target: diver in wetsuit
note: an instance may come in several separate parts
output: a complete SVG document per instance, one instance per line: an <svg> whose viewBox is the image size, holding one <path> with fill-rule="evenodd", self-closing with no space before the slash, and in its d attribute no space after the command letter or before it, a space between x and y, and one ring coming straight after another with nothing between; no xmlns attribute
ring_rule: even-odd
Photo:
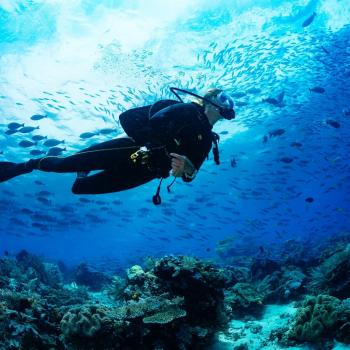
<svg viewBox="0 0 350 350"><path fill-rule="evenodd" d="M172 92L179 98L181 102L173 100L161 100L152 105L131 109L122 113L119 120L127 136L100 143L66 157L54 156L47 156L22 163L0 162L0 183L22 174L29 173L34 170L62 173L77 172L78 176L72 187L73 194L98 194L116 192L132 188L148 182L156 178L167 178L171 169L173 177L181 177L186 182L192 181L203 162L207 157L214 143L214 160L219 163L217 146L218 135L212 132L213 125L222 118L233 119L235 116L233 98L223 91L218 89L210 90L202 97L182 89L171 88ZM199 97L198 101L184 104L175 90ZM160 185L156 194L153 199L155 204L160 204L159 192ZM90 171L101 171L95 174L88 175Z"/></svg>

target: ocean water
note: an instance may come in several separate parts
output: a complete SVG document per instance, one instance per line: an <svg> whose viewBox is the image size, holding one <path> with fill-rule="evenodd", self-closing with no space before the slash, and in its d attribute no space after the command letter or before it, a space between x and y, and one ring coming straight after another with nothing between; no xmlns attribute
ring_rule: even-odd
<svg viewBox="0 0 350 350"><path fill-rule="evenodd" d="M151 201L158 185L158 179L135 189L112 194L76 196L70 192L76 175L33 172L0 184L0 251L14 254L23 249L52 261L60 260L73 265L85 261L104 270L125 268L142 262L145 257L161 258L166 255L187 255L224 264L233 264L261 254L278 259L282 258L289 241L307 244L307 254L317 256L319 246L333 237L350 233L350 6L347 0L216 0L169 1L153 0L27 0L0 0L0 161L22 162L34 157L29 153L35 149L47 153L46 139L61 140L62 156L71 154L96 143L109 140L123 133L117 117L127 109L149 104L163 98L174 98L168 87L174 86L202 94L209 88L220 87L235 97L236 120L218 122L213 129L220 135L220 165L215 164L211 153L192 183L177 180L169 193L163 184L161 205L155 206ZM14 122L37 128L32 131L9 133L8 124ZM39 141L32 141L35 134L47 137ZM35 142L31 147L22 147L24 141Z"/></svg>
<svg viewBox="0 0 350 350"><path fill-rule="evenodd" d="M64 156L93 144L111 139L122 132L117 116L126 109L151 103L161 98L173 98L168 86L184 87L203 95L207 88L220 87L235 95L237 118L233 121L221 121L214 128L220 134L221 165L215 165L212 158L204 163L195 181L188 185L178 179L169 195L163 185L161 206L154 206L151 200L159 181L154 181L139 188L114 194L93 196L75 196L70 191L76 175L34 172L0 185L1 225L1 247L9 251L23 248L51 257L74 261L112 258L127 264L149 254L159 256L170 253L216 258L216 243L229 237L248 254L255 253L260 245L277 252L280 243L290 239L316 241L349 229L350 219L349 173L350 73L349 31L350 11L346 1L175 1L1 1L0 14L1 36L0 95L1 99L0 142L1 161L28 161L32 149L48 151L41 140L31 147L21 148L19 143L36 135L63 140ZM6 134L7 124L13 122L40 128L29 133ZM268 98L277 98L282 92L284 97L278 106L263 101ZM314 11L317 15L309 26L301 26ZM85 140L79 137L85 131L97 134ZM107 136L97 132L105 128L113 128ZM30 120L36 114L48 116L41 120ZM286 130L282 135L270 136L277 129ZM309 91L322 86L324 93ZM40 191L50 192L45 198Z"/></svg>

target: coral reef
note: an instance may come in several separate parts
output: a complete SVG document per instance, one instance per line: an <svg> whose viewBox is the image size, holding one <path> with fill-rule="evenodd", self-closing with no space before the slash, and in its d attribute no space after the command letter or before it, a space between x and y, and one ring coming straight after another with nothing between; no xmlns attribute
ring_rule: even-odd
<svg viewBox="0 0 350 350"><path fill-rule="evenodd" d="M341 245L335 249L327 251L321 259L321 263L316 267L312 269L309 289L318 292L322 292L343 299L350 296L350 243L345 245Z"/></svg>
<svg viewBox="0 0 350 350"><path fill-rule="evenodd" d="M98 271L93 271L91 267L90 267L85 263L81 263L76 269L74 278L77 284L82 285L89 287L92 291L97 291L101 290L104 286L110 283L111 281L110 277Z"/></svg>
<svg viewBox="0 0 350 350"><path fill-rule="evenodd" d="M245 348L253 346L263 346L269 342L286 346L307 342L319 347L332 348L334 341L350 344L350 299L346 299L349 295L349 241L339 241L336 246L326 248L318 259L313 258L294 263L291 255L287 260L263 257L247 259L244 265L218 267L211 262L207 262L188 256L166 256L160 259L148 258L144 265L135 265L125 270L125 276L112 275L95 270L85 264L80 264L74 271L61 264L47 263L26 251L21 251L16 256L0 258L0 350L22 349L27 350L55 349L59 350L128 349L181 349L203 349L213 342L217 333L228 334L227 328L234 320L238 326L230 335L236 338L233 348ZM273 309L269 303L281 303L290 302L288 315L275 316L265 312ZM283 326L264 327L262 319L276 319L276 326L283 319ZM248 334L257 336L252 344L246 338ZM298 309L292 306L291 300L298 302Z"/></svg>
<svg viewBox="0 0 350 350"><path fill-rule="evenodd" d="M263 308L262 297L254 288L254 287L247 283L236 283L233 287L229 288L225 293L226 294L225 299L226 306L229 307L230 313L232 317L242 318L247 315L259 315Z"/></svg>
<svg viewBox="0 0 350 350"><path fill-rule="evenodd" d="M26 252L22 252L16 259L5 258L0 260L1 278L0 333L1 350L20 349L65 349L70 350L87 349L163 349L201 349L212 340L216 330L225 325L227 320L224 305L224 288L229 282L223 270L215 268L212 264L188 257L165 257L156 261L149 269L143 270L141 266L134 266L127 270L127 280L117 276L104 278L104 274L97 275L85 266L79 265L75 283L64 285L58 269L42 262L41 259ZM110 297L107 304L103 304L106 300L101 297L99 302L92 290L90 281L93 276L98 276L96 289L108 284L105 295ZM76 282L83 280L89 282L80 287ZM36 276L33 280L33 270Z"/></svg>
<svg viewBox="0 0 350 350"><path fill-rule="evenodd" d="M350 337L348 332L350 324L350 310L348 302L343 302L335 297L327 295L318 295L317 297L307 296L298 309L295 320L286 334L287 342L293 340L300 342L305 342L320 343L329 340L336 339L342 342L349 344Z"/></svg>

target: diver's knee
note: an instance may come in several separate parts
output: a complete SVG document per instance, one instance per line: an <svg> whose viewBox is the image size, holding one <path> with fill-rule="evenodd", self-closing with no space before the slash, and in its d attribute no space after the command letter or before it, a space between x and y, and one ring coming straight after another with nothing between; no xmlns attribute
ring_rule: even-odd
<svg viewBox="0 0 350 350"><path fill-rule="evenodd" d="M71 190L73 194L83 194L82 187L80 186L79 185L78 181L75 181L73 184L72 188Z"/></svg>

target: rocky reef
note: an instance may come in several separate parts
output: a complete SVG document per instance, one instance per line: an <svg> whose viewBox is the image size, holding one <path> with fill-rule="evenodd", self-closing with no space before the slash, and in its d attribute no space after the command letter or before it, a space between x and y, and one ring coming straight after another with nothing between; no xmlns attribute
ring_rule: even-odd
<svg viewBox="0 0 350 350"><path fill-rule="evenodd" d="M96 275L96 271L91 272L87 266L78 266L74 274L70 274L76 279L64 284L64 277L57 266L42 263L39 258L23 251L14 258L6 257L0 260L1 281L0 330L1 349L113 349L117 348L128 349L201 349L212 341L216 331L225 326L228 320L224 302L224 290L230 282L222 269L218 269L212 264L184 256L177 257L171 256L155 261L146 268L137 265L127 269L125 277Z"/></svg>
<svg viewBox="0 0 350 350"><path fill-rule="evenodd" d="M124 274L107 274L83 263L74 268L68 268L62 263L48 263L24 250L13 256L3 256L0 260L0 350L22 349L27 350L130 349L181 349L211 349L219 333L224 334L227 341L231 336L232 348L263 348L268 342L284 347L310 344L330 350L336 341L350 345L350 295L349 242L339 242L328 246L317 256L308 259L302 254L303 262L289 255L284 259L269 257L253 257L241 265L228 265L201 260L187 256L166 256L160 259L148 258L139 265L134 265L126 269ZM265 314L273 305L285 304L292 312L275 317ZM260 336L260 340L250 344L246 339L248 335ZM268 319L269 325L264 325L264 319ZM275 318L276 326L271 326Z"/></svg>

